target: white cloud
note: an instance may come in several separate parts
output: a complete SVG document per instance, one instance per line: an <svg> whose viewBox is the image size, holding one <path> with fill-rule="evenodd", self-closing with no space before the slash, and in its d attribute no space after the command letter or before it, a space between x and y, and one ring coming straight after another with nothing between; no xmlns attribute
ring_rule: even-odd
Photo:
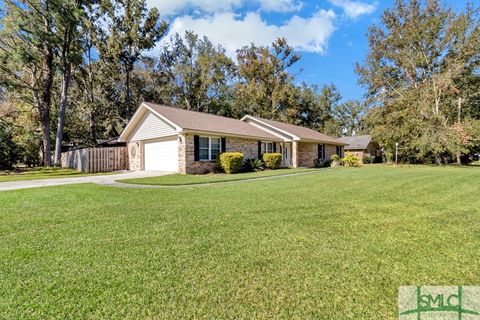
<svg viewBox="0 0 480 320"><path fill-rule="evenodd" d="M312 16L308 18L300 17L296 15L291 18L282 25L267 24L257 12L248 12L244 17L239 17L230 12L217 13L208 17L198 17L186 16L178 17L172 22L169 36L175 33L183 34L185 31L190 30L198 34L207 36L212 42L220 44L224 46L230 56L234 56L236 50L253 42L257 45L270 45L277 37L285 37L290 45L300 51L314 52L322 54L325 53L328 40L335 30L333 23L335 16L332 10L320 10Z"/></svg>
<svg viewBox="0 0 480 320"><path fill-rule="evenodd" d="M147 4L150 8L154 7L158 8L160 15L172 15L177 13L186 8L194 9L198 9L204 12L212 13L216 12L226 11L243 6L244 0L147 0Z"/></svg>
<svg viewBox="0 0 480 320"><path fill-rule="evenodd" d="M279 12L283 12L283 13L287 12L298 11L302 9L303 5L303 3L299 1L293 0L259 0L261 9L264 11Z"/></svg>
<svg viewBox="0 0 480 320"><path fill-rule="evenodd" d="M372 4L364 3L359 1L345 0L329 0L329 2L336 6L341 7L344 11L347 16L351 18L356 18L361 15L373 13L376 9L377 5L376 4Z"/></svg>

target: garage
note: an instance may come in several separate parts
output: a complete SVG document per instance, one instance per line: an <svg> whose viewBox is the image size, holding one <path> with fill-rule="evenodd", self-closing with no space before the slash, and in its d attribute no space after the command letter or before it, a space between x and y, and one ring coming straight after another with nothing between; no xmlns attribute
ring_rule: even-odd
<svg viewBox="0 0 480 320"><path fill-rule="evenodd" d="M178 142L176 138L173 138L170 140L151 142L144 142L144 169L148 171L161 171L178 172Z"/></svg>

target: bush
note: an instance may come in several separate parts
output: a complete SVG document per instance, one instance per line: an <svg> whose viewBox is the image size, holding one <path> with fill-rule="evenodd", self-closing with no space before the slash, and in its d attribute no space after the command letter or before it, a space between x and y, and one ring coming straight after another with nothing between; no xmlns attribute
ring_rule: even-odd
<svg viewBox="0 0 480 320"><path fill-rule="evenodd" d="M393 156L394 156L392 152L387 152L389 151L385 152L385 162L388 163L392 163L393 161Z"/></svg>
<svg viewBox="0 0 480 320"><path fill-rule="evenodd" d="M341 164L341 159L339 155L337 154L333 154L330 159L331 161L330 160L330 164L333 168L333 166L337 166Z"/></svg>
<svg viewBox="0 0 480 320"><path fill-rule="evenodd" d="M339 162L340 160L340 156L338 154L335 154L331 155L331 161L334 161Z"/></svg>
<svg viewBox="0 0 480 320"><path fill-rule="evenodd" d="M266 153L262 155L262 158L266 168L271 169L276 169L280 167L282 160L282 155L279 153Z"/></svg>
<svg viewBox="0 0 480 320"><path fill-rule="evenodd" d="M347 152L345 157L342 159L342 163L346 166L350 166L355 167L359 166L360 163L360 159L356 156L353 154L349 152Z"/></svg>
<svg viewBox="0 0 480 320"><path fill-rule="evenodd" d="M241 171L248 172L254 172L263 171L265 168L263 161L259 159L253 158L248 158L250 159L245 159L243 166L243 170Z"/></svg>
<svg viewBox="0 0 480 320"><path fill-rule="evenodd" d="M375 156L365 155L364 155L362 159L362 163L367 164L372 164L376 162L376 158Z"/></svg>
<svg viewBox="0 0 480 320"><path fill-rule="evenodd" d="M315 166L316 168L320 168L329 167L331 165L331 161L323 159L315 159Z"/></svg>
<svg viewBox="0 0 480 320"><path fill-rule="evenodd" d="M0 170L5 170L12 169L17 163L19 159L19 149L14 140L14 128L12 124L4 120L0 119Z"/></svg>
<svg viewBox="0 0 480 320"><path fill-rule="evenodd" d="M243 164L244 160L244 154L239 152L226 152L219 155L219 163L221 167L225 172L225 173L229 174L238 172L241 168Z"/></svg>

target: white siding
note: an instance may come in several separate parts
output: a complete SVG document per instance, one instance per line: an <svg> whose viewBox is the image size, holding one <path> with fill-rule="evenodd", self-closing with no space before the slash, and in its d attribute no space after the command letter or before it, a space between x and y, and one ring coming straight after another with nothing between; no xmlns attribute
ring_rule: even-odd
<svg viewBox="0 0 480 320"><path fill-rule="evenodd" d="M161 137L174 135L178 132L170 125L149 111L148 111L139 122L133 133L128 140L133 141L152 139Z"/></svg>

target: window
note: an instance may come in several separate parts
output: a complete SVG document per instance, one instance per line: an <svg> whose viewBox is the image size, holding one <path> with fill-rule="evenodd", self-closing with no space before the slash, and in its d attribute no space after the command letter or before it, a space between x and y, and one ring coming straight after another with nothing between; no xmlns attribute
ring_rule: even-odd
<svg viewBox="0 0 480 320"><path fill-rule="evenodd" d="M341 146L337 146L336 149L336 153L339 157L343 157L342 151L343 151Z"/></svg>
<svg viewBox="0 0 480 320"><path fill-rule="evenodd" d="M274 151L273 142L264 142L262 143L263 153L273 153Z"/></svg>
<svg viewBox="0 0 480 320"><path fill-rule="evenodd" d="M221 139L219 138L210 138L210 160L216 160L218 156L221 152Z"/></svg>
<svg viewBox="0 0 480 320"><path fill-rule="evenodd" d="M319 145L318 146L318 159L325 159L325 145L321 144Z"/></svg>
<svg viewBox="0 0 480 320"><path fill-rule="evenodd" d="M203 137L199 137L199 157L200 161L212 161L216 160L218 156L221 152L221 139L219 138Z"/></svg>
<svg viewBox="0 0 480 320"><path fill-rule="evenodd" d="M200 137L199 140L199 148L200 160L202 161L206 161L210 160L209 151L209 138L207 137Z"/></svg>

